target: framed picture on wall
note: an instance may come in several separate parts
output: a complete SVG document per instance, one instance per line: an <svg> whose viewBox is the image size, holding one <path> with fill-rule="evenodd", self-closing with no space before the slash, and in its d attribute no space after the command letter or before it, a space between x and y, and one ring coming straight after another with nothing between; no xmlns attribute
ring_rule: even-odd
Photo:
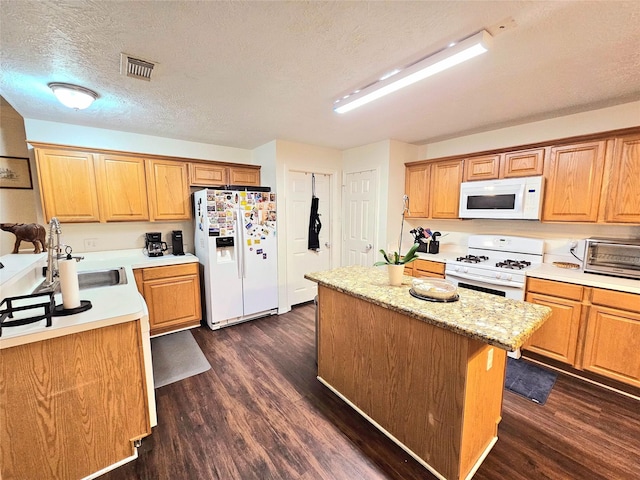
<svg viewBox="0 0 640 480"><path fill-rule="evenodd" d="M32 189L32 181L29 160L28 158L16 157L0 156L0 188L28 189Z"/></svg>

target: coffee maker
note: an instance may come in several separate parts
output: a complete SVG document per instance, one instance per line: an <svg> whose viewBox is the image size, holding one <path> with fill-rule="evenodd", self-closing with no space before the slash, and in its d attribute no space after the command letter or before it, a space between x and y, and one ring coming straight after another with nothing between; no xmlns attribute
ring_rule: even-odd
<svg viewBox="0 0 640 480"><path fill-rule="evenodd" d="M146 232L145 235L145 244L146 254L150 257L154 257L163 256L163 252L167 250L167 246L166 242L161 241L161 232Z"/></svg>

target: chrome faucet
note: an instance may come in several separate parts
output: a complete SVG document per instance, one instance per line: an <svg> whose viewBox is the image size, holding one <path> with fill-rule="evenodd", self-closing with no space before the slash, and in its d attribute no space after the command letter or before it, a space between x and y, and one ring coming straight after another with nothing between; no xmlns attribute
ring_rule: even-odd
<svg viewBox="0 0 640 480"><path fill-rule="evenodd" d="M52 217L49 224L50 228L48 243L47 269L46 274L46 278L44 286L45 288L54 286L57 281L59 273L58 259L60 258L61 254L60 235L62 234L60 224L56 217ZM55 235L55 246L54 243L54 233Z"/></svg>

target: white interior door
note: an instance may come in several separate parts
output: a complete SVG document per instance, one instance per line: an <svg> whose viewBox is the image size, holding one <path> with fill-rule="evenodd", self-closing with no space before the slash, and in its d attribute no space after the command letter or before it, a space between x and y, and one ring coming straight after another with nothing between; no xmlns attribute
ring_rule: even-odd
<svg viewBox="0 0 640 480"><path fill-rule="evenodd" d="M331 225L331 175L325 174L315 174L315 191L319 201L318 211L322 225L319 236L321 248L317 251L308 250L308 234L312 194L312 172L288 171L287 209L287 277L289 304L294 305L313 300L317 293L317 284L305 279L304 274L312 272L326 270L331 267L330 251Z"/></svg>
<svg viewBox="0 0 640 480"><path fill-rule="evenodd" d="M343 265L353 265L372 266L375 260L376 203L377 181L377 174L375 170L369 170L345 174L344 204L343 247Z"/></svg>

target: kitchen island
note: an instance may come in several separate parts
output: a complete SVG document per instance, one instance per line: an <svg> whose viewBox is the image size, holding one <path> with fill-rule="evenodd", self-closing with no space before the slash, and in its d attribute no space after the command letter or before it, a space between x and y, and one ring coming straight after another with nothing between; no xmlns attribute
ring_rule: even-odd
<svg viewBox="0 0 640 480"><path fill-rule="evenodd" d="M318 379L344 400L439 478L450 480L466 479L472 476L497 440L497 428L500 421L507 351L517 349L549 317L551 310L545 307L465 289L459 289L459 300L451 303L429 302L412 297L409 292L411 278L406 276L402 286L389 286L386 269L352 266L304 275L308 279L318 283Z"/></svg>

